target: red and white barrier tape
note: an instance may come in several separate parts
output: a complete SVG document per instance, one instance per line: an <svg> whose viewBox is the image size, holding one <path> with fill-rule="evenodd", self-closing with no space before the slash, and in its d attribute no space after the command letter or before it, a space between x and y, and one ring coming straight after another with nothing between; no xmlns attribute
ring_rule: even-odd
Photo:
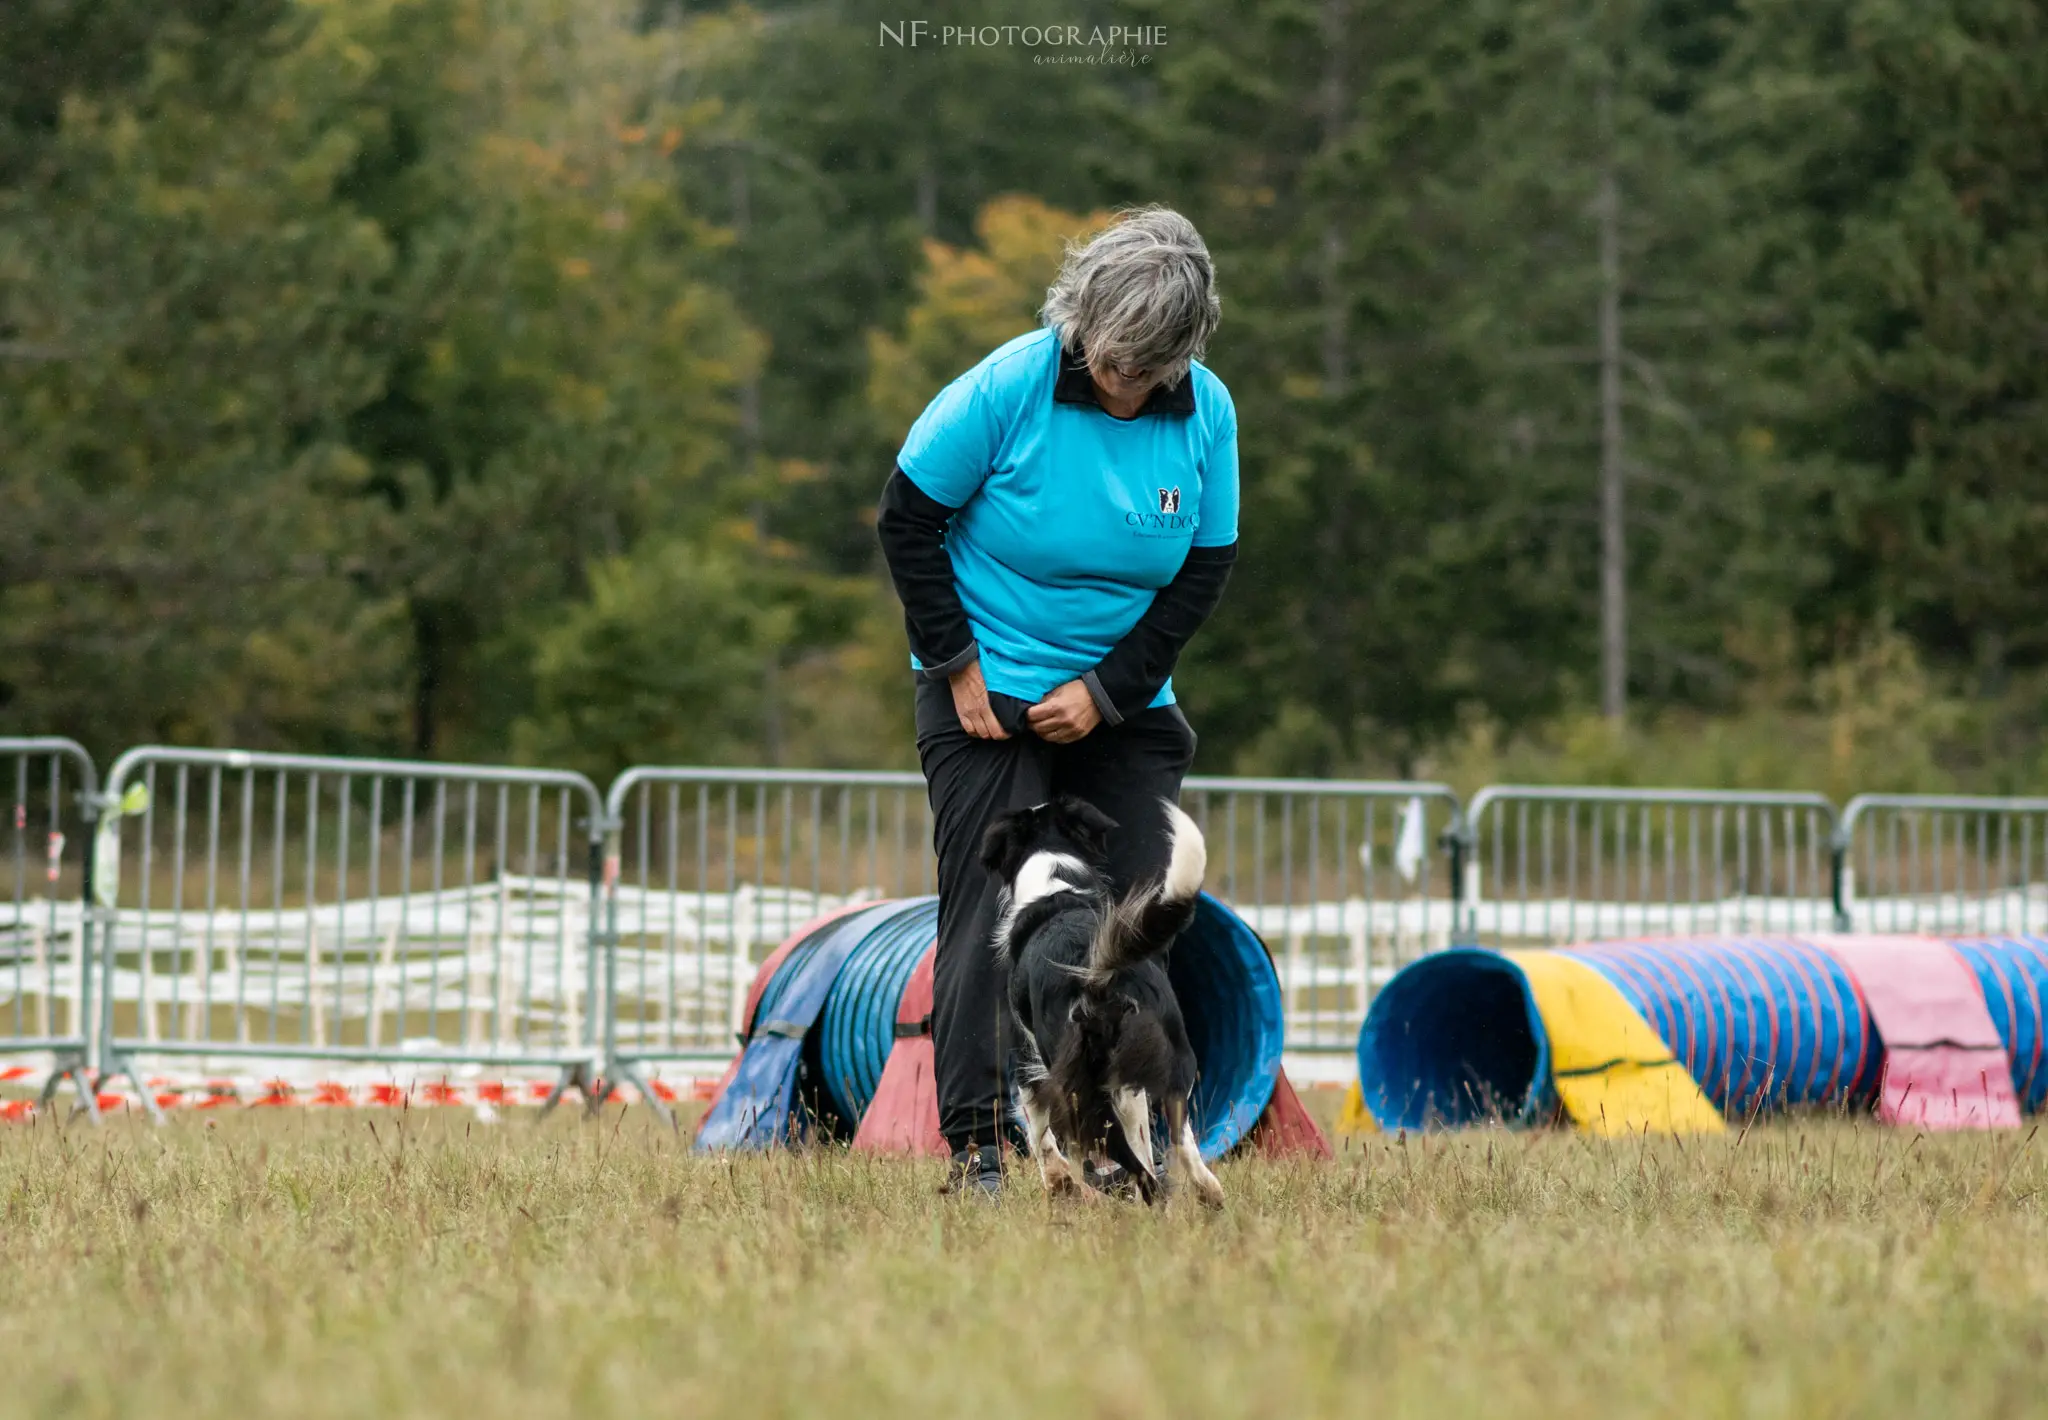
<svg viewBox="0 0 2048 1420"><path fill-rule="evenodd" d="M276 1078L253 1082L216 1079L185 1084L155 1076L146 1082L160 1110L204 1110L236 1107L411 1108L434 1106L496 1109L544 1103L555 1086L548 1080L482 1081L467 1085L438 1080L352 1084L329 1080L307 1084ZM649 1089L663 1103L710 1100L717 1082L710 1078L694 1078L677 1083L651 1079ZM126 1090L106 1090L95 1097L102 1113L141 1107L137 1094ZM27 1122L36 1116L36 1102L26 1099L0 1100L0 1122ZM29 1066L0 1067L0 1084L20 1082L41 1074ZM610 1098L621 1103L640 1103L639 1091L620 1084Z"/></svg>

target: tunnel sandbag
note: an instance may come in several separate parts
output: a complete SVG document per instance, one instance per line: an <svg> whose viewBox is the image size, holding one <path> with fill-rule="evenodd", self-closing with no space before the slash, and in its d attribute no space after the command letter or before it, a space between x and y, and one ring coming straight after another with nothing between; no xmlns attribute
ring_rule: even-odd
<svg viewBox="0 0 2048 1420"><path fill-rule="evenodd" d="M1966 958L1949 942L1924 936L1834 934L1817 939L1850 972L1885 1042L1885 1059L1876 1110L1881 1122L1933 1130L2012 1128L2022 1121L2007 1046L1988 1011L1983 988Z"/></svg>
<svg viewBox="0 0 2048 1420"><path fill-rule="evenodd" d="M1612 982L1587 963L1563 953L1539 950L1504 953L1523 971L1547 1042L1552 1086L1563 1108L1583 1131L1603 1135L1719 1133L1726 1122L1658 1033Z"/></svg>
<svg viewBox="0 0 2048 1420"><path fill-rule="evenodd" d="M736 1069L698 1128L696 1147L701 1151L767 1149L790 1142L798 1128L797 1077L819 1016L844 964L877 924L893 915L898 904L884 903L836 918L808 934L786 953L761 992Z"/></svg>
<svg viewBox="0 0 2048 1420"><path fill-rule="evenodd" d="M1398 972L1375 997L1361 1030L1358 1047L1359 1082L1364 1108L1382 1131L1461 1127L1491 1121L1526 1123L1547 1115L1554 1098L1550 1090L1549 1042L1524 970L1506 955L1483 949L1453 948L1427 955Z"/></svg>
<svg viewBox="0 0 2048 1420"><path fill-rule="evenodd" d="M1993 1024L2007 1049L2015 1094L2023 1111L2036 1114L2048 1106L2048 1057L2044 1057L2048 1020L2048 937L2023 935L1951 939L1953 947L1975 973Z"/></svg>
<svg viewBox="0 0 2048 1420"><path fill-rule="evenodd" d="M820 1025L823 1036L820 1056L823 1081L842 1118L858 1123L865 1116L897 1039L898 1008L911 974L936 939L937 897L901 901L897 910L877 920L843 965L826 1001Z"/></svg>
<svg viewBox="0 0 2048 1420"><path fill-rule="evenodd" d="M1380 1129L1365 1103L1363 1093L1358 1081L1354 1080L1348 1090L1335 1124L1335 1130L1341 1136L1354 1136L1380 1133Z"/></svg>
<svg viewBox="0 0 2048 1420"><path fill-rule="evenodd" d="M738 1032L741 1051L730 1061L711 1094L709 1110L698 1118L695 1132L699 1134L737 1073L763 997L790 954L807 949L834 922L863 908L858 904L849 904L811 920L792 933L757 966L745 999Z"/></svg>
<svg viewBox="0 0 2048 1420"><path fill-rule="evenodd" d="M850 1147L856 1152L913 1157L945 1157L949 1151L940 1130L935 1082L935 1058L931 1032L936 944L916 962L904 987L897 1013L895 1038L872 1097L860 1119Z"/></svg>

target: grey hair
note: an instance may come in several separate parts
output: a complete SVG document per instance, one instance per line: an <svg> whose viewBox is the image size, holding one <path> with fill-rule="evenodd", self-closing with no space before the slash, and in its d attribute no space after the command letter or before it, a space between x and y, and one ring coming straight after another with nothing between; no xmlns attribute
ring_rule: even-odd
<svg viewBox="0 0 2048 1420"><path fill-rule="evenodd" d="M1082 244L1069 243L1059 274L1049 288L1040 314L1069 354L1084 348L1090 358L1163 372L1166 384L1177 385L1186 375L1191 361L1202 356L1221 316L1211 256L1196 227L1183 215L1161 205L1126 210L1113 225Z"/></svg>

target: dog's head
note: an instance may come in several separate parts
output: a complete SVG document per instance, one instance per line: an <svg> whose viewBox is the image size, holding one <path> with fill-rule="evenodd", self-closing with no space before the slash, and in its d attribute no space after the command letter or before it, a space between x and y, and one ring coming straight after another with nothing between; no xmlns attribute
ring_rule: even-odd
<svg viewBox="0 0 2048 1420"><path fill-rule="evenodd" d="M1064 794L1050 802L1004 814L989 825L982 842L981 861L991 874L1004 883L1011 882L1030 855L1043 851L1069 853L1098 868L1106 857L1108 835L1118 824L1086 801Z"/></svg>

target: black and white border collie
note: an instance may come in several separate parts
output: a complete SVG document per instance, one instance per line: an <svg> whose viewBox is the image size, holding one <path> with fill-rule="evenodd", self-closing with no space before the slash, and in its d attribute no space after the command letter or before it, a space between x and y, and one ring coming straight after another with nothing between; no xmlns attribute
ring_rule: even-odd
<svg viewBox="0 0 2048 1420"><path fill-rule="evenodd" d="M1172 846L1164 877L1114 900L1101 867L1113 821L1085 801L1064 795L1053 802L1003 815L985 833L981 860L1002 885L1002 909L993 947L1009 966L1009 1000L1017 1033L1018 1110L1048 1193L1094 1194L1079 1168L1082 1160L1109 1160L1125 1168L1148 1204L1160 1194L1163 1180L1153 1165L1154 1111L1163 1118L1173 1187L1190 1186L1205 1205L1222 1206L1222 1186L1200 1157L1189 1113L1197 1065L1163 958L1192 917L1207 865L1204 838L1193 821L1173 803L1164 803Z"/></svg>

